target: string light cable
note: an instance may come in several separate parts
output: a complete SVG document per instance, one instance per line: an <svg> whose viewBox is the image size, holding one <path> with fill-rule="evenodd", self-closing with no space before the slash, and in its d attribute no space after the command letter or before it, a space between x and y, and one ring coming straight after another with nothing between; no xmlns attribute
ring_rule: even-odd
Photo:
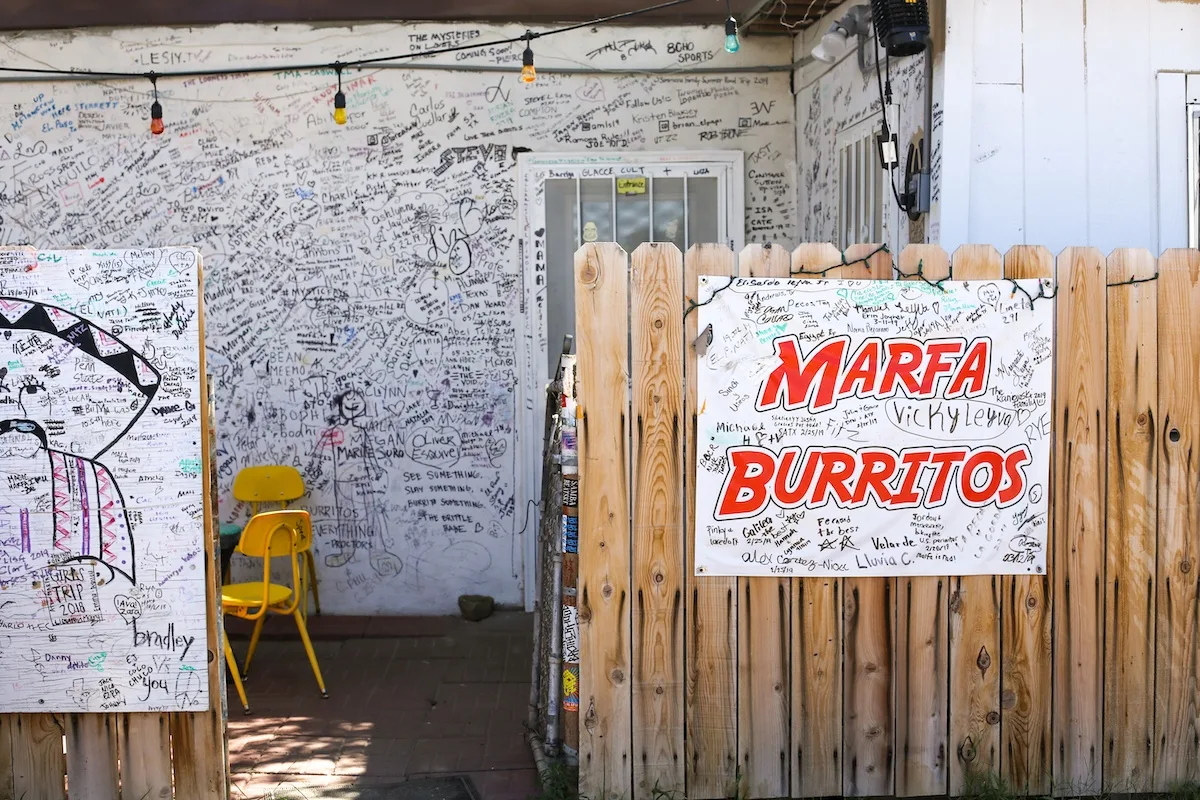
<svg viewBox="0 0 1200 800"><path fill-rule="evenodd" d="M696 0L667 0L665 2L543 31L526 31L522 35L460 45L450 45L418 52L397 53L370 58L288 65L248 66L238 68L179 70L154 73L114 70L95 71L75 68L70 69L0 66L0 73L9 73L33 75L69 75L75 77L85 76L94 80L104 80L165 78L172 79L325 70L350 69L373 65L410 60L445 54L486 49L525 42L527 47L534 40L636 17L690 3Z"/></svg>

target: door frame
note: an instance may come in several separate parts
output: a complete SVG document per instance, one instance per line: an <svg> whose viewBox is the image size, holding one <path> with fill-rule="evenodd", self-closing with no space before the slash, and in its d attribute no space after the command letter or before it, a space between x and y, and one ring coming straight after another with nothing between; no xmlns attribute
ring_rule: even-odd
<svg viewBox="0 0 1200 800"><path fill-rule="evenodd" d="M520 307L516 322L517 391L516 473L517 495L526 499L524 519L514 521L524 526L513 534L522 533L524 601L527 612L532 610L537 594L537 542L541 519L541 485L545 421L545 394L549 380L548 353L552 343L546 342L545 283L538 284L539 274L545 275L544 254L539 256L534 226L540 183L556 168L563 170L561 177L575 177L574 170L592 167L645 167L687 164L718 166L726 175L724 183L726 210L724 238L736 253L742 249L745 239L745 173L744 152L740 150L707 151L518 153L517 161L517 254L520 277Z"/></svg>

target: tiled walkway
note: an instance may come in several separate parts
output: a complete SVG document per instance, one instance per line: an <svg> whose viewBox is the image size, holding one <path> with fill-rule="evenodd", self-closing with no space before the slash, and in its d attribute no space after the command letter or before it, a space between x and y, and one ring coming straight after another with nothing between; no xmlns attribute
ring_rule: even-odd
<svg viewBox="0 0 1200 800"><path fill-rule="evenodd" d="M455 618L382 618L310 617L309 626L330 697L322 701L292 621L278 616L267 623L246 686L252 713L244 717L234 687L229 683L230 757L234 799L279 796L304 797L303 788L396 783L407 778L469 774L482 800L524 800L538 791L536 771L524 734L528 710L532 629L530 614L500 613L478 624ZM231 642L240 663L244 662L249 627L227 618Z"/></svg>

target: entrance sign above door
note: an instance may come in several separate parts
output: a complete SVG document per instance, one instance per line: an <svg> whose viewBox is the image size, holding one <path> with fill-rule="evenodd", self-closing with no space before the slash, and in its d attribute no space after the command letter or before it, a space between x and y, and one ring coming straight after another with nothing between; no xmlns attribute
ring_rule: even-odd
<svg viewBox="0 0 1200 800"><path fill-rule="evenodd" d="M0 251L0 675L0 712L204 711L209 704L205 534L207 509L203 416L200 256L193 248L107 251Z"/></svg>
<svg viewBox="0 0 1200 800"><path fill-rule="evenodd" d="M699 420L695 522L695 562L697 575L790 576L897 576L1044 573L1046 566L1053 339L1053 301L1044 298L1038 281L921 282L700 278L699 330L711 330L711 341L698 364Z"/></svg>

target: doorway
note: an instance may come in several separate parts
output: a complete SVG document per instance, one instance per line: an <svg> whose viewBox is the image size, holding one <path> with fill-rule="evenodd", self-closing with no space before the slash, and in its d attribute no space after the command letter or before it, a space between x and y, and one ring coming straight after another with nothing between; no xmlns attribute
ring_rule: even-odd
<svg viewBox="0 0 1200 800"><path fill-rule="evenodd" d="M695 243L724 242L738 252L744 245L744 168L742 151L582 154L521 154L518 158L519 204L519 256L523 281L519 352L522 358L521 405L524 416L522 483L525 497L540 497L545 387L554 374L567 337L574 335L574 252L586 242L617 241L628 253L644 242L671 242L684 252ZM536 535L524 536L526 605L531 611L536 590ZM537 531L538 517L533 508L525 531Z"/></svg>

